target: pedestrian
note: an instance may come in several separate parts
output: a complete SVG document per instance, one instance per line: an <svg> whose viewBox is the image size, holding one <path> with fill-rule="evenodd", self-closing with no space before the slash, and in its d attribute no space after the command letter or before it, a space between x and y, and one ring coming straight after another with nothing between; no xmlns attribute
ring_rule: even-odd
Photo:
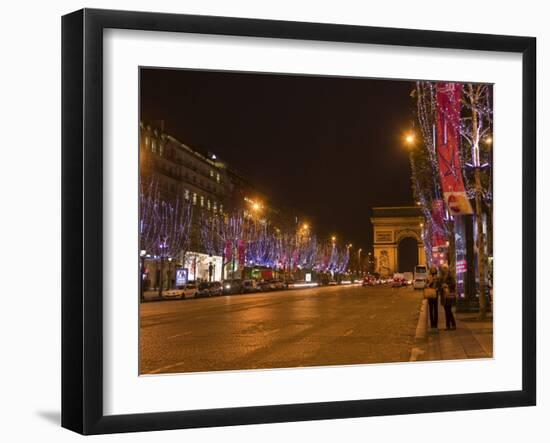
<svg viewBox="0 0 550 443"><path fill-rule="evenodd" d="M439 288L439 295L445 312L446 330L456 330L456 323L452 309L456 302L456 281L446 264L440 267Z"/></svg>
<svg viewBox="0 0 550 443"><path fill-rule="evenodd" d="M430 327L437 333L438 321L438 272L436 266L431 266L426 282L426 285L424 289L424 296L428 302L430 325Z"/></svg>

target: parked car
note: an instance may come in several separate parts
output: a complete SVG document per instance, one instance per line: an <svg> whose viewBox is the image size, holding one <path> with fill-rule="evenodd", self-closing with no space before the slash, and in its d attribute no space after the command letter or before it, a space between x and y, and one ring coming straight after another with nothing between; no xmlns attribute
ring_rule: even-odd
<svg viewBox="0 0 550 443"><path fill-rule="evenodd" d="M245 293L250 293L255 292L259 290L256 280L251 279L249 280L244 280L242 283L242 292Z"/></svg>
<svg viewBox="0 0 550 443"><path fill-rule="evenodd" d="M286 285L282 280L278 279L272 279L270 283L273 287L273 289L277 290L281 290L286 289Z"/></svg>
<svg viewBox="0 0 550 443"><path fill-rule="evenodd" d="M193 298L197 296L198 290L196 283L189 283L183 286L173 289L167 290L162 293L163 297L168 298L176 298L180 299L189 298Z"/></svg>
<svg viewBox="0 0 550 443"><path fill-rule="evenodd" d="M221 295L223 294L223 287L221 282L213 282L209 283L209 294L210 296Z"/></svg>
<svg viewBox="0 0 550 443"><path fill-rule="evenodd" d="M267 292L272 290L272 285L267 281L262 281L258 283L258 287L259 291L263 292Z"/></svg>
<svg viewBox="0 0 550 443"><path fill-rule="evenodd" d="M197 296L204 297L208 297L211 295L210 292L210 283L206 282L202 282L198 284Z"/></svg>
<svg viewBox="0 0 550 443"><path fill-rule="evenodd" d="M235 294L239 294L243 293L243 281L239 279L234 279L236 280L224 280L222 285L223 287L223 294L228 294L226 295Z"/></svg>
<svg viewBox="0 0 550 443"><path fill-rule="evenodd" d="M184 294L183 289L168 289L170 290L166 290L162 291L162 297L167 298L173 298L180 299L184 298Z"/></svg>

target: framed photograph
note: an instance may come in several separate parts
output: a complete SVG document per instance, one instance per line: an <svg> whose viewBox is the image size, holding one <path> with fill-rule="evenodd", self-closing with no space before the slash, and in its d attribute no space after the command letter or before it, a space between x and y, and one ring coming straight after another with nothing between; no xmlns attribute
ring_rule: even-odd
<svg viewBox="0 0 550 443"><path fill-rule="evenodd" d="M234 18L83 9L62 17L62 426L83 434L93 434L525 406L536 405L536 317L535 38Z"/></svg>

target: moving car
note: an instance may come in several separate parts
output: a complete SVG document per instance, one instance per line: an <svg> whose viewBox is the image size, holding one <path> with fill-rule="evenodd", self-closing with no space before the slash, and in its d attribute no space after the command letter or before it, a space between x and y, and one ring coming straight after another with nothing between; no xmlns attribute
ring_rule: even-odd
<svg viewBox="0 0 550 443"><path fill-rule="evenodd" d="M400 287L408 285L405 279L403 273L395 273L393 276L392 287Z"/></svg>
<svg viewBox="0 0 550 443"><path fill-rule="evenodd" d="M427 279L424 277L419 276L414 279L413 286L414 289L424 289L426 286Z"/></svg>
<svg viewBox="0 0 550 443"><path fill-rule="evenodd" d="M380 284L380 280L375 278L373 275L367 275L369 276L365 276L362 282L362 286L364 287L369 286L374 286Z"/></svg>
<svg viewBox="0 0 550 443"><path fill-rule="evenodd" d="M426 265L416 265L414 269L414 278L415 280L418 276L419 277L427 279L428 275L428 270Z"/></svg>

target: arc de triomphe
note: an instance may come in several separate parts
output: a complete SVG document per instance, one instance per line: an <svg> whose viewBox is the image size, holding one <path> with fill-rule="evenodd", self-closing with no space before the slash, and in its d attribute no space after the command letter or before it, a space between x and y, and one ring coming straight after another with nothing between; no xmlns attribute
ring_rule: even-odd
<svg viewBox="0 0 550 443"><path fill-rule="evenodd" d="M398 271L399 257L399 244L406 238L412 238L416 240L418 251L418 264L422 265L426 263L425 253L422 238L422 228L424 220L420 208L416 206L403 206L401 207L377 207L373 208L373 216L371 217L374 233L374 254L376 266L375 271L385 277L389 276Z"/></svg>

